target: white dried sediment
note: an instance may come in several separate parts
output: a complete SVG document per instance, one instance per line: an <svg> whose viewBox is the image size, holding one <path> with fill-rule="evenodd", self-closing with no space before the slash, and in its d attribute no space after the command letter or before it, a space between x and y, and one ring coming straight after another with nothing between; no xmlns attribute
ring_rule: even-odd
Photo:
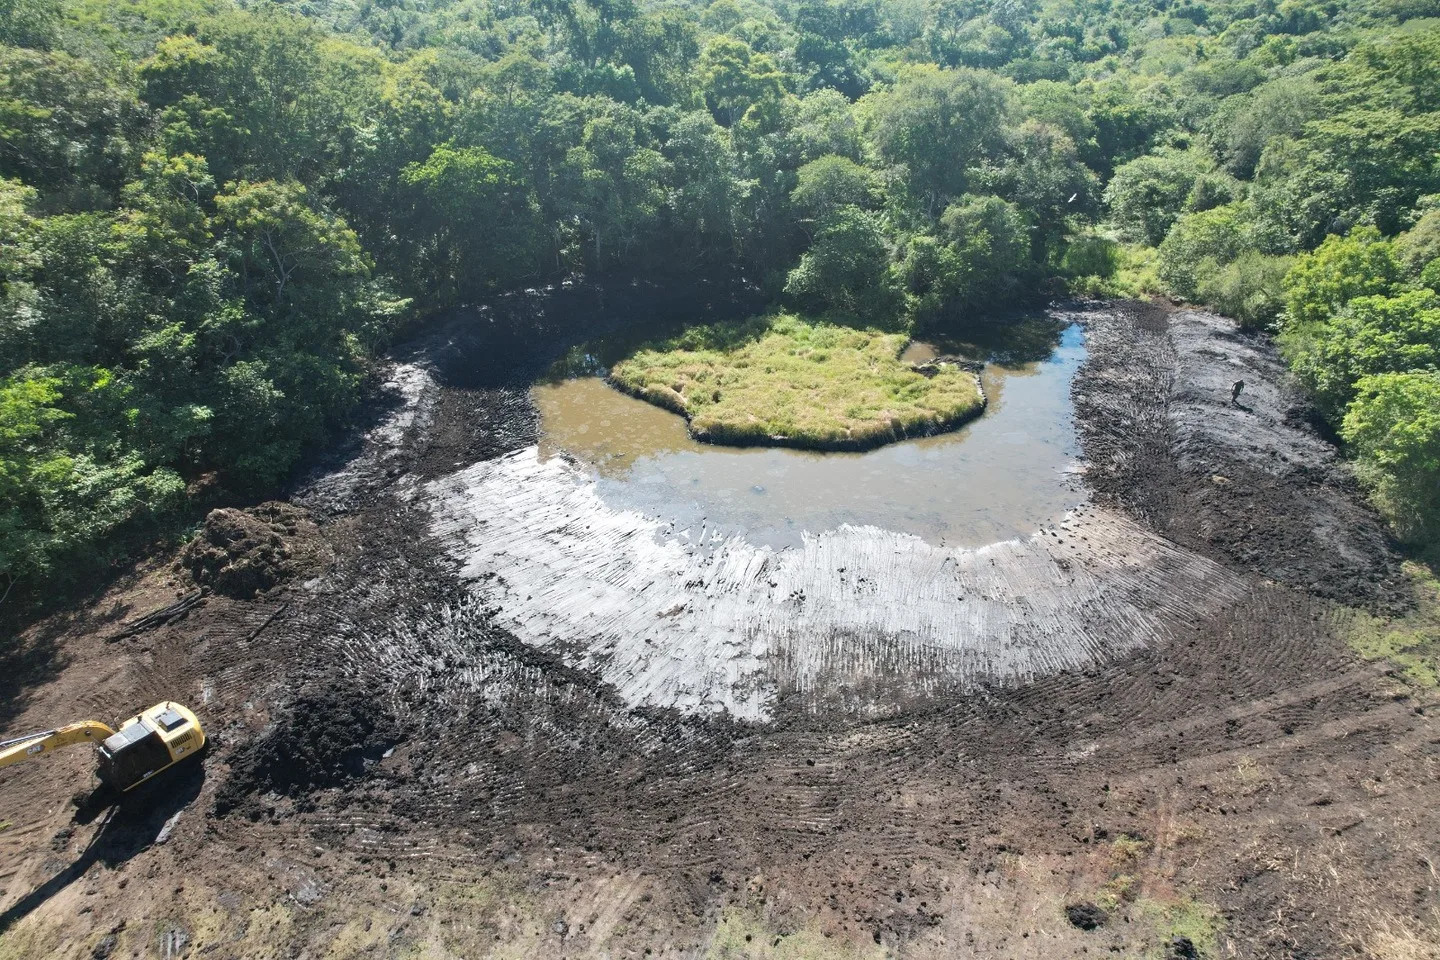
<svg viewBox="0 0 1440 960"><path fill-rule="evenodd" d="M665 520L604 503L589 476L561 458L542 459L534 446L429 483L420 495L433 515L433 530L477 593L499 609L498 622L524 642L557 653L573 666L596 671L632 706L667 707L698 713L726 711L740 720L765 721L779 697L798 693L807 703L836 702L858 710L885 710L897 695L992 682L1017 682L1095 664L1164 640L1240 595L1243 586L1221 567L1147 532L1120 514L1092 507L1078 509L1053 529L976 549L937 546L910 535L866 526L805 535L802 547L777 550L702 529L676 530Z"/></svg>

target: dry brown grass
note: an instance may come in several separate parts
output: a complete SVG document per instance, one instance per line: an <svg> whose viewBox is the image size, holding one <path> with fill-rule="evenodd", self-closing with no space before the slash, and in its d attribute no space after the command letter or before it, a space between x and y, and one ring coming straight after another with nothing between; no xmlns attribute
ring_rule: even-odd
<svg viewBox="0 0 1440 960"><path fill-rule="evenodd" d="M1409 923L1386 917L1379 917L1375 922L1374 929L1365 940L1364 947L1366 954L1374 960L1440 960L1440 931L1434 928L1418 929Z"/></svg>

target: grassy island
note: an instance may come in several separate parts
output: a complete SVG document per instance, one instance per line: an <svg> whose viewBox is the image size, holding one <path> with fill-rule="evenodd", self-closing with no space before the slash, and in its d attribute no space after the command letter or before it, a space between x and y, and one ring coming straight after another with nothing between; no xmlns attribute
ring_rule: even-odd
<svg viewBox="0 0 1440 960"><path fill-rule="evenodd" d="M898 358L908 341L908 334L807 321L790 314L773 314L741 322L695 327L672 339L646 344L611 368L611 381L619 388L686 417L697 440L736 445L778 445L827 450L859 450L955 427L981 413L986 401L975 374L959 367L945 365L923 374Z"/></svg>

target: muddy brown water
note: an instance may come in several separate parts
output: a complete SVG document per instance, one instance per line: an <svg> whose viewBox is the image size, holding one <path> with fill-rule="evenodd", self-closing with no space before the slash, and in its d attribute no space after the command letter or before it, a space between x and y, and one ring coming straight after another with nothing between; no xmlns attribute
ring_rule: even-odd
<svg viewBox="0 0 1440 960"><path fill-rule="evenodd" d="M1076 472L1078 452L1069 385L1086 354L1082 328L1045 316L986 330L965 342L912 343L903 358L916 363L945 352L987 360L982 380L988 403L985 414L958 431L901 442L863 453L826 453L774 448L732 448L692 440L681 417L612 389L599 375L566 376L578 366L573 358L532 391L541 420L540 454L544 458L565 455L589 467L601 497L610 505L675 520L680 527L696 524L778 548L800 544L803 533L866 525L912 534L939 545L977 546L1025 535L1061 517L1084 499ZM605 353L601 344L589 357Z"/></svg>

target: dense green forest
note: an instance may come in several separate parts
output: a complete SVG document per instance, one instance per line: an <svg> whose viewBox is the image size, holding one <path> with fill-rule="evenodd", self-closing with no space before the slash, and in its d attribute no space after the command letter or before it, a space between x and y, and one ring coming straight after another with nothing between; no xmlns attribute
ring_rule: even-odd
<svg viewBox="0 0 1440 960"><path fill-rule="evenodd" d="M0 594L16 581L46 582L102 560L116 533L145 529L216 488L263 494L338 425L357 401L371 360L411 318L566 275L743 267L791 310L952 324L1025 295L1162 293L1210 304L1248 325L1271 328L1402 536L1433 543L1440 512L1440 0L452 0L318 0L284 4L198 0L0 0Z"/></svg>

